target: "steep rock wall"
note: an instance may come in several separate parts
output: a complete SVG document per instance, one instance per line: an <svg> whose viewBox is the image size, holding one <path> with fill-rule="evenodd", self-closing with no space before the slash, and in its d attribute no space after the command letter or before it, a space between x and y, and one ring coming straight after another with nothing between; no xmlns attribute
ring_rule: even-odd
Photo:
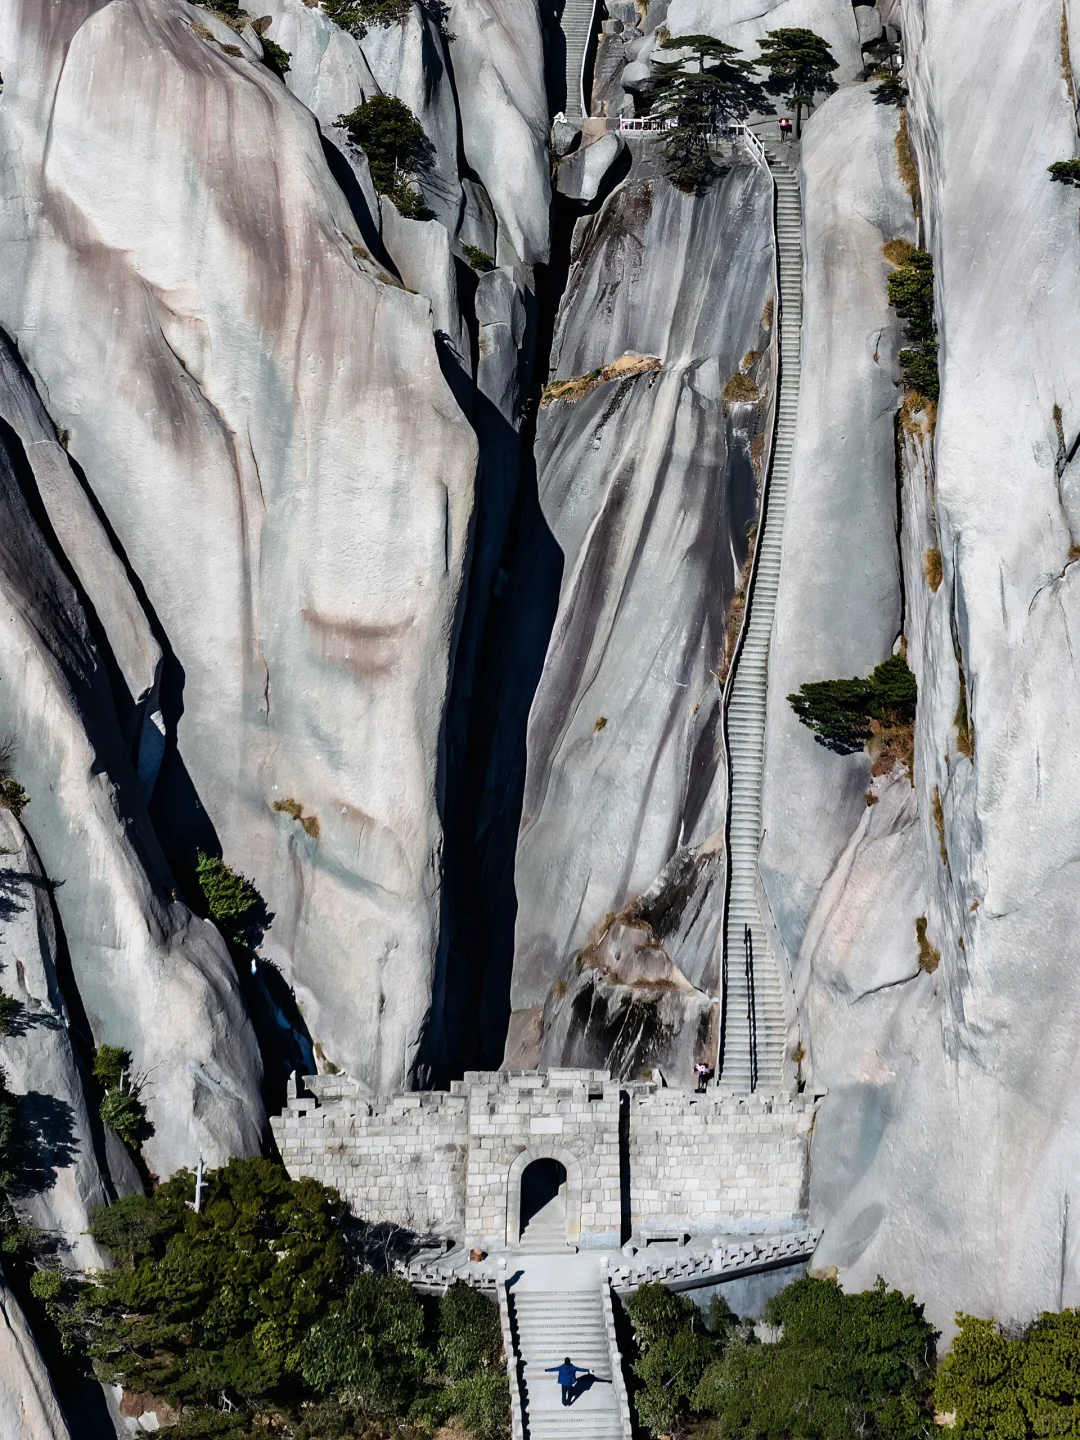
<svg viewBox="0 0 1080 1440"><path fill-rule="evenodd" d="M1076 153L1077 129L1061 54L1062 9L1058 4L958 6L942 0L905 0L910 122L921 175L926 243L935 256L942 389L935 433L915 419L904 442L903 548L909 656L920 686L914 794L894 779L865 817L822 891L804 942L816 1083L828 1085L813 1150L813 1209L828 1224L817 1261L838 1265L846 1284L861 1288L880 1273L918 1295L947 1337L956 1308L1021 1321L1080 1299L1080 1266L1073 1209L1080 1171L1074 1058L1080 1006L1073 960L1079 779L1072 636L1078 623L1069 452L1076 433L1080 379L1072 338L1080 305L1076 198L1047 179L1047 164ZM923 916L940 959L930 973L915 972L914 919ZM940 549L944 578L935 590L924 577L924 555ZM962 737L965 705L974 735ZM1080 18L1069 6L1072 36Z"/></svg>
<svg viewBox="0 0 1080 1440"><path fill-rule="evenodd" d="M806 681L863 675L890 654L901 632L902 611L895 444L900 328L886 295L889 266L881 250L890 239L916 237L911 201L901 182L894 145L897 128L896 109L875 104L869 87L857 87L831 97L806 126L802 150L805 250L802 378L769 677L760 868L773 920L793 967L816 896L860 819L870 778L869 760L829 752L799 720L785 698Z"/></svg>
<svg viewBox="0 0 1080 1440"><path fill-rule="evenodd" d="M537 439L539 521L563 556L558 611L529 721L524 807L516 863L517 919L512 1000L519 1028L557 980L565 987L576 952L605 936L613 914L650 892L648 911L626 918L660 936L687 989L716 984L715 928L722 896L723 779L719 757L717 671L722 663L726 614L745 553L755 503L749 433L765 421L758 405L726 405L721 393L748 353L768 350L762 315L772 294L771 185L745 157L700 201L680 195L646 160L579 229L555 338L551 375L559 381L584 377L628 352L657 358L654 369L610 379L576 399L555 399L541 410ZM593 954L600 970L619 977L617 955ZM612 1042L599 1024L592 1043L601 1061ZM749 367L764 381L768 362L759 357ZM686 1025L689 1049L697 1042L694 1024Z"/></svg>
<svg viewBox="0 0 1080 1440"><path fill-rule="evenodd" d="M265 1131L259 1054L240 998L235 969L216 930L179 903L145 808L144 797L117 716L109 675L76 590L36 519L35 463L53 467L57 458L44 446L25 449L11 428L0 437L0 732L16 740L15 771L31 797L24 821L48 877L62 882L53 891L72 971L95 1038L130 1050L138 1073L154 1073L145 1098L154 1131L144 1147L149 1168L162 1175L203 1155L210 1161L259 1150ZM45 422L26 378L6 349L0 349L0 392L11 397L0 409L32 416L43 429ZM87 1134L67 1056L57 1052L50 1058L44 1043L27 1046L24 1069L61 1073L82 1146ZM86 1154L75 1180L81 1203L93 1201L97 1192ZM40 974L34 984L47 990L54 1009L63 1002Z"/></svg>
<svg viewBox="0 0 1080 1440"><path fill-rule="evenodd" d="M439 370L427 300L380 282L377 268L352 250L363 238L326 166L313 119L265 68L194 34L190 22L206 13L159 0L52 6L20 0L0 16L0 40L8 65L0 132L9 178L0 226L13 260L0 286L0 314L14 334L169 645L170 747L154 799L178 861L219 840L229 860L254 878L276 918L266 947L295 985L309 1028L330 1055L380 1086L401 1082L426 1008L438 930L438 738L475 469L476 444ZM318 821L317 839L271 805L293 799Z"/></svg>

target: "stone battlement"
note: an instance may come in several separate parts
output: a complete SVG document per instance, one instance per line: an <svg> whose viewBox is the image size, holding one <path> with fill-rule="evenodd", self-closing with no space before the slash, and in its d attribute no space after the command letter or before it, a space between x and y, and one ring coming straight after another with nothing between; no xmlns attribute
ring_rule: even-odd
<svg viewBox="0 0 1080 1440"><path fill-rule="evenodd" d="M307 1077L301 1090L292 1084L286 1111L271 1122L284 1163L294 1177L311 1176L340 1190L360 1216L451 1237L489 1251L515 1245L520 1237L523 1175L534 1161L556 1161L565 1171L566 1233L570 1243L598 1249L620 1245L632 1230L681 1225L698 1233L727 1234L782 1227L804 1215L809 1136L819 1096L709 1094L613 1080L602 1071L557 1069L541 1072L469 1072L448 1091L371 1096L346 1075Z"/></svg>

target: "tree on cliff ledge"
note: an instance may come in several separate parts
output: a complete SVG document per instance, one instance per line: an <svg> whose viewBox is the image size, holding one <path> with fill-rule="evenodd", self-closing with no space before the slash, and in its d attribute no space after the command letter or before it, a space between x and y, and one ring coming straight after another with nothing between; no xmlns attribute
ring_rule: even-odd
<svg viewBox="0 0 1080 1440"><path fill-rule="evenodd" d="M807 28L782 28L767 33L766 38L757 42L762 52L760 63L770 71L763 88L770 94L786 99L795 109L797 136L801 136L802 107L812 108L815 93L833 94L838 87L831 74L839 67L825 40Z"/></svg>
<svg viewBox="0 0 1080 1440"><path fill-rule="evenodd" d="M704 34L664 38L661 49L692 52L691 57L655 63L658 79L653 114L674 123L660 141L669 162L668 176L678 188L688 193L701 193L719 173L709 145L713 135L721 126L767 106L762 88L752 77L753 63L741 58L735 48Z"/></svg>

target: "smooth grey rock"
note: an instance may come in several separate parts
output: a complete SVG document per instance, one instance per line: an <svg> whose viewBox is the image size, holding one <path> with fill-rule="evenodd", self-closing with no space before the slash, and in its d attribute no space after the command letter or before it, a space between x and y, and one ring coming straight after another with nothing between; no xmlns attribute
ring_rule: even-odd
<svg viewBox="0 0 1080 1440"><path fill-rule="evenodd" d="M79 993L96 1039L130 1049L137 1072L147 1077L144 1096L153 1130L143 1151L150 1170L162 1176L202 1155L212 1164L260 1149L264 1132L260 1057L240 997L234 967L216 930L180 904L146 813L143 795L120 731L110 686L77 594L51 552L28 506L33 493L33 458L9 432L0 445L0 735L15 737L15 773L32 798L22 818L50 881ZM73 1180L83 1201L93 1192L92 1179L84 1169ZM75 1200L67 1186L63 1224L68 1225ZM59 1085L65 1057L54 1055L51 1068ZM27 383L19 372L9 372L9 384ZM26 1074L35 1073L33 1056L26 1057Z"/></svg>
<svg viewBox="0 0 1080 1440"><path fill-rule="evenodd" d="M95 1128L101 1137L101 1122L92 1123L82 1080L68 1030L69 1016L56 974L56 924L49 884L20 824L11 813L0 808L0 988L20 1005L8 1033L0 1035L0 1065L10 1091L18 1097L19 1122L30 1143L32 1174L25 1177L27 1193L17 1195L15 1203L20 1214L44 1232L57 1236L65 1247L61 1261L78 1269L107 1267L108 1259L86 1232L93 1212L111 1199L102 1179L95 1150Z"/></svg>
<svg viewBox="0 0 1080 1440"><path fill-rule="evenodd" d="M0 49L10 58L0 128L8 192L27 199L0 212L0 233L13 259L0 279L0 316L19 342L183 669L183 713L156 790L180 858L215 833L230 863L254 879L276 917L265 947L294 987L310 1032L329 1058L388 1089L403 1082L427 1004L439 925L438 740L476 464L476 442L441 374L426 299L375 281L352 253L363 237L327 169L312 116L265 67L230 58L196 37L166 0L121 0L102 9L73 4L54 22L35 6L0 15ZM246 1022L231 1017L233 974L216 935L141 882L110 871L92 833L81 866L109 896L82 894L84 916L68 932L78 975L101 973L100 989L83 995L105 1038L127 1045L117 995L171 1014L162 1041L185 1070L159 1092L178 1108L199 1096L209 1135L206 1157L257 1145L259 1130L243 1084L210 1074L197 1058L228 1041L243 1074ZM63 804L90 807L121 849L129 843L90 757L73 750ZM48 870L78 905L75 861L50 849L29 821ZM43 792L73 737L41 750L33 787ZM272 802L290 798L319 820L317 840ZM194 1139L170 1137L171 1166L197 1156ZM216 1015L201 1008L216 966ZM171 986L192 985L191 1002L168 999ZM153 956L162 968L152 983L138 978ZM68 833L57 799L49 828ZM20 734L44 728L23 709ZM24 680L17 699L26 708L35 694ZM120 906L125 923L102 922Z"/></svg>
<svg viewBox="0 0 1080 1440"><path fill-rule="evenodd" d="M464 373L469 376L472 368L471 349L467 325L462 314L458 291L456 268L446 228L437 220L415 220L402 217L391 199L384 195L380 205L383 221L383 239L405 286L419 294L425 294L431 301L431 319L434 330L445 336Z"/></svg>
<svg viewBox="0 0 1080 1440"><path fill-rule="evenodd" d="M865 45L872 43L881 37L883 30L882 18L879 12L875 7L867 5L858 5L854 11L858 28L860 44Z"/></svg>
<svg viewBox="0 0 1080 1440"><path fill-rule="evenodd" d="M73 1440L55 1395L47 1368L19 1304L0 1273L0 1433L16 1440Z"/></svg>
<svg viewBox="0 0 1080 1440"><path fill-rule="evenodd" d="M457 237L462 245L470 245L482 251L494 261L496 246L496 220L490 198L480 183L465 178L462 183L464 205L461 225Z"/></svg>
<svg viewBox="0 0 1080 1440"><path fill-rule="evenodd" d="M807 681L865 675L891 653L902 624L901 582L896 534L895 414L898 404L900 327L887 299L888 264L881 249L891 238L915 238L911 202L901 183L895 156L896 110L875 104L867 86L843 90L825 103L805 126L802 153L805 248L801 383L769 673L760 869L773 917L793 967L816 896L861 817L871 766L864 755L840 756L825 748L798 719L785 698Z"/></svg>
<svg viewBox="0 0 1080 1440"><path fill-rule="evenodd" d="M540 411L537 446L540 500L547 526L565 558L555 625L529 719L527 776L515 878L518 908L512 1000L515 1011L541 1003L553 981L567 975L574 954L598 935L606 917L648 891L679 854L680 878L672 881L664 941L670 959L693 985L708 988L716 979L712 905L694 913L689 899L717 865L705 856L722 848L723 788L717 751L718 684L726 611L741 561L753 503L753 480L744 445L733 438L720 393L748 350L762 347L761 316L772 285L771 192L758 167L739 163L702 200L685 197L665 180L627 180L578 231L570 279L562 302L553 353L553 375L561 380L584 375L628 352L662 357L660 373L608 382L576 402L556 401ZM691 912L699 924L681 927Z"/></svg>
<svg viewBox="0 0 1080 1440"><path fill-rule="evenodd" d="M556 187L560 193L568 198L588 204L595 200L605 177L625 147L617 134L609 133L563 160L557 170Z"/></svg>
<svg viewBox="0 0 1080 1440"><path fill-rule="evenodd" d="M925 237L934 256L940 339L941 396L935 433L904 433L903 556L909 657L919 683L914 824L852 886L850 898L834 897L824 935L853 937L848 970L870 961L859 940L860 918L872 921L877 973L900 982L854 1002L841 1022L825 988L811 1003L815 1076L827 1065L830 1094L821 1108L814 1142L815 1214L828 1224L819 1257L839 1264L844 1285L862 1289L878 1274L920 1298L947 1343L957 1309L1017 1323L1080 1302L1080 1251L1074 1208L1080 1184L1080 1098L1076 1070L1080 979L1075 962L1076 856L1080 851L1080 738L1073 639L1080 621L1080 567L1067 559L1077 538L1060 487L1054 405L1059 405L1066 454L1080 426L1080 363L1073 340L1080 298L1076 196L1047 180L1046 166L1076 149L1075 118L1060 63L1060 10L994 1L973 13L942 0L904 5L910 128L921 171ZM941 959L934 974L903 981L914 941L912 910L921 907ZM974 735L974 759L959 752L957 727L962 672ZM943 555L943 583L932 592L922 572L929 547ZM971 73L981 76L980 104L971 105ZM959 53L975 68L957 70Z"/></svg>
<svg viewBox="0 0 1080 1440"><path fill-rule="evenodd" d="M552 127L552 148L555 155L560 159L567 155L579 145L581 140L581 131L579 127L570 123L556 120Z"/></svg>
<svg viewBox="0 0 1080 1440"><path fill-rule="evenodd" d="M71 565L105 633L111 653L127 691L121 721L146 799L152 793L164 750L163 723L160 706L161 648L121 561L100 518L76 476L20 358L6 335L0 330L0 418L14 430L26 455L32 457L34 484L67 562Z"/></svg>
<svg viewBox="0 0 1080 1440"><path fill-rule="evenodd" d="M465 157L486 188L499 221L499 263L535 265L547 261L550 244L550 170L548 158L548 109L544 78L542 31L537 0L518 0L510 7L493 0L451 0L447 28L455 37L452 49L454 80L459 101Z"/></svg>
<svg viewBox="0 0 1080 1440"><path fill-rule="evenodd" d="M338 117L353 110L381 91L358 41L331 21L320 8L309 7L303 0L260 0L259 10L273 18L268 36L290 53L290 65L285 77L285 84L319 120L324 129L334 125Z"/></svg>

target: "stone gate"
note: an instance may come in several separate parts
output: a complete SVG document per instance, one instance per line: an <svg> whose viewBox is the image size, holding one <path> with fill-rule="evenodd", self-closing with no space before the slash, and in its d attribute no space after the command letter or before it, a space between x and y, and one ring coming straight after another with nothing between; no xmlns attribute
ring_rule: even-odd
<svg viewBox="0 0 1080 1440"><path fill-rule="evenodd" d="M566 1232L570 1243L586 1248L610 1249L637 1235L683 1230L703 1235L753 1234L797 1224L805 1216L808 1146L818 1095L693 1093L649 1083L615 1081L604 1071L553 1068L545 1072L469 1072L447 1092L418 1092L373 1098L347 1076L313 1076L291 1087L286 1111L271 1121L282 1159L292 1177L311 1176L338 1189L362 1218L449 1237L489 1252L514 1246L520 1237L523 1175L533 1160L556 1161L565 1169Z"/></svg>

